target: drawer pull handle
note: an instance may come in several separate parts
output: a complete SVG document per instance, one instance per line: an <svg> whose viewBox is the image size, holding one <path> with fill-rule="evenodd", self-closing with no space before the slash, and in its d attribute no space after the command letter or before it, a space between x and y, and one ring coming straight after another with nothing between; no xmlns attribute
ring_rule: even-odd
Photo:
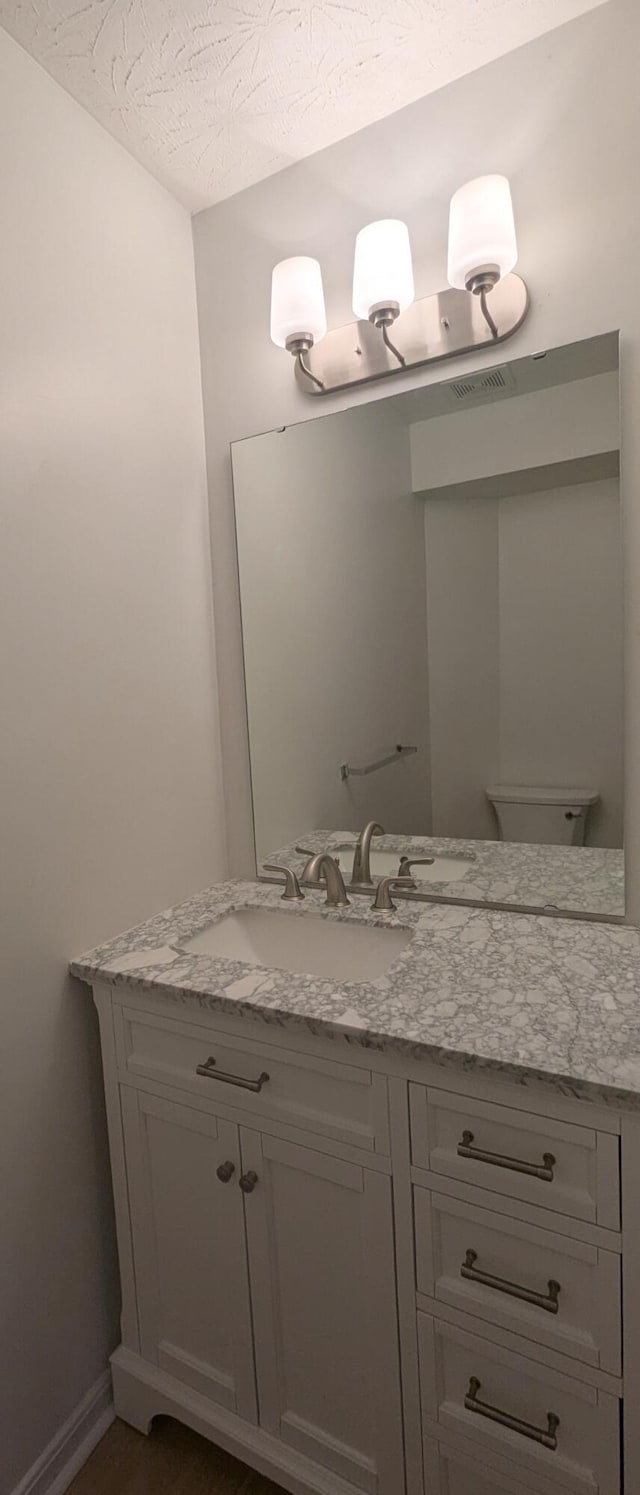
<svg viewBox="0 0 640 1495"><path fill-rule="evenodd" d="M538 1178L544 1181L553 1182L554 1176L555 1157L546 1151L543 1155L543 1165L533 1164L501 1154L488 1152L474 1146L474 1134L469 1130L465 1130L457 1147L458 1156L487 1163Z"/></svg>
<svg viewBox="0 0 640 1495"><path fill-rule="evenodd" d="M464 1398L464 1405L466 1409L518 1433L536 1442L553 1451L557 1449L557 1431L560 1424L559 1416L551 1412L547 1413L547 1430L538 1427L479 1400L478 1395L482 1382L476 1377L472 1376L469 1381L468 1391Z"/></svg>
<svg viewBox="0 0 640 1495"><path fill-rule="evenodd" d="M251 1193L255 1188L258 1181L258 1174L253 1170L251 1170L241 1176L239 1180L239 1186L242 1191L247 1194Z"/></svg>
<svg viewBox="0 0 640 1495"><path fill-rule="evenodd" d="M543 1294L527 1288L503 1278L487 1273L476 1267L477 1253L469 1247L460 1269L461 1277L487 1286L508 1295L539 1307L555 1315L559 1310L558 1300L561 1289L560 1284L551 1278L548 1282L548 1295Z"/></svg>
<svg viewBox="0 0 640 1495"><path fill-rule="evenodd" d="M218 1179L225 1184L229 1182L235 1170L235 1164L231 1161L225 1161L217 1167L216 1172Z"/></svg>
<svg viewBox="0 0 640 1495"><path fill-rule="evenodd" d="M204 1064L196 1066L196 1074L203 1077L212 1078L259 1094L264 1084L268 1082L270 1077L267 1072L262 1072L257 1079L252 1080L215 1069L216 1061L215 1057L210 1056Z"/></svg>

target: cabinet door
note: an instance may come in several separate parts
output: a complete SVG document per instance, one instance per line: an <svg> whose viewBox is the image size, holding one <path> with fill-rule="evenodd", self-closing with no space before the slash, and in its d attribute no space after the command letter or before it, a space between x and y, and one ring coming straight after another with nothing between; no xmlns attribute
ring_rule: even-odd
<svg viewBox="0 0 640 1495"><path fill-rule="evenodd" d="M380 1173L303 1146L241 1128L243 1172L258 1175L252 1191L245 1194L260 1421L268 1431L370 1495L400 1495L404 1485L390 1178Z"/></svg>
<svg viewBox="0 0 640 1495"><path fill-rule="evenodd" d="M141 1345L144 1357L214 1401L252 1421L257 1421L243 1202L238 1184L240 1165L238 1128L232 1123L124 1086L121 1091L129 1187ZM223 1164L234 1165L230 1177L223 1183L215 1171Z"/></svg>

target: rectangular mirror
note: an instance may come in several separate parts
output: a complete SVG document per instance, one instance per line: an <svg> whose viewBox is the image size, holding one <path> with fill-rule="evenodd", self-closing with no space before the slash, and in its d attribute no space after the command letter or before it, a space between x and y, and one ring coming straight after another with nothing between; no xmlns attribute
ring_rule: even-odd
<svg viewBox="0 0 640 1495"><path fill-rule="evenodd" d="M355 838L369 820L385 827L372 841L371 874L396 873L402 855L421 861L412 871L417 894L620 918L624 915L622 760L623 717L618 334L612 333L382 399L233 444L232 452L257 864L276 860L301 869L305 851L336 850L349 881Z"/></svg>

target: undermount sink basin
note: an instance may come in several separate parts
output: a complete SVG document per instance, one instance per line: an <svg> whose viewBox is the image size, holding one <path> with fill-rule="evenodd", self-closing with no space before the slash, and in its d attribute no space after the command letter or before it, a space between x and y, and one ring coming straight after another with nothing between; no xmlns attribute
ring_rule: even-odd
<svg viewBox="0 0 640 1495"><path fill-rule="evenodd" d="M337 922L315 916L288 914L275 910L248 908L231 912L180 945L182 950L286 971L296 974L333 978L339 981L372 981L385 974L411 937L411 931L395 928L384 928Z"/></svg>
<svg viewBox="0 0 640 1495"><path fill-rule="evenodd" d="M463 856L435 854L433 864L427 865L415 865L410 873L416 882L452 882L463 878L469 870L475 867L475 860ZM371 873L374 878L397 873L402 852L376 849L372 843L370 854L370 863ZM346 880L350 876L354 849L353 845L344 844L333 848L333 853L338 855Z"/></svg>

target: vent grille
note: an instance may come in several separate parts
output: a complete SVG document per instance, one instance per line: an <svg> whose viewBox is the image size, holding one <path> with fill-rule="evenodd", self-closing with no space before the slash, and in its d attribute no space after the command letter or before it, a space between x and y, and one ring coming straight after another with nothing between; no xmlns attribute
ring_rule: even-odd
<svg viewBox="0 0 640 1495"><path fill-rule="evenodd" d="M453 381L448 386L451 397L456 404L470 403L497 397L509 393L515 386L513 374L506 364Z"/></svg>

